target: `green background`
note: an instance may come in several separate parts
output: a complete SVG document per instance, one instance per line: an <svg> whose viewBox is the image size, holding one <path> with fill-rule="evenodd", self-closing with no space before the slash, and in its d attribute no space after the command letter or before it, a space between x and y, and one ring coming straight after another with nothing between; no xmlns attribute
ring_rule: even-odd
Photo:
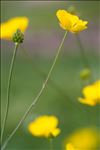
<svg viewBox="0 0 100 150"><path fill-rule="evenodd" d="M56 11L59 9L68 9L71 5L75 6L81 18L89 21L88 29L83 32L79 34L85 49L85 54L89 64L91 68L92 74L90 81L91 83L99 79L100 56L99 49L99 35L100 31L99 26L99 21L100 17L99 15L100 1L68 1L64 2L58 1L59 2L53 1L49 2L45 1L19 1L1 1L1 22L5 21L10 18L17 16L27 16L30 20L28 29L25 34L25 39L23 44L19 47L15 64L13 76L12 80L12 84L10 98L10 105L9 114L6 126L6 131L4 135L4 140L9 135L25 112L42 86L44 80L50 68L58 47L62 38L63 38L64 32L59 26L58 21L56 17ZM88 84L89 81L82 81L80 78L80 72L84 67L84 63L82 60L80 53L80 49L74 34L69 33L64 43L61 54L58 60L54 70L51 76L45 91L22 125L13 138L10 142L7 148L9 150L41 150L48 150L50 146L49 141L45 139L33 137L27 130L28 123L38 116L43 115L56 115L59 119L59 126L61 129L61 134L53 140L54 150L61 150L63 146L63 142L69 135L75 131L80 128L89 127L95 127L98 131L99 125L99 113L100 108L99 105L92 107L80 104L78 101L78 97L82 96L81 91L84 86ZM11 59L14 47L13 42L1 40L1 45L1 109L1 116L2 114L1 123L4 116L6 100L6 90L8 77L8 73ZM27 51L28 55L26 55L24 51Z"/></svg>

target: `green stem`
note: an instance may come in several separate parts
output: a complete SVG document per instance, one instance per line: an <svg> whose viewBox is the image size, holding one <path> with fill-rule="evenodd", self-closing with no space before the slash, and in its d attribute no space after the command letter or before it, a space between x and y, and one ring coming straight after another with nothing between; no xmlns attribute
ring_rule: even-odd
<svg viewBox="0 0 100 150"><path fill-rule="evenodd" d="M53 139L51 138L49 139L50 143L50 150L53 150Z"/></svg>
<svg viewBox="0 0 100 150"><path fill-rule="evenodd" d="M8 80L7 93L7 97L6 110L3 123L1 133L1 143L2 145L4 130L5 132L5 127L8 115L9 107L9 103L10 99L9 101L10 97L10 93L11 83L12 76L14 65L15 60L16 56L17 48L18 48L18 44L15 44L15 46L12 58L10 66L9 75Z"/></svg>
<svg viewBox="0 0 100 150"><path fill-rule="evenodd" d="M21 119L16 127L9 136L7 140L5 142L1 149L2 150L4 150L9 142L12 138L16 132L22 124L29 113L30 111L33 107L38 101L38 100L42 94L46 86L52 72L57 61L59 55L62 47L67 34L67 31L66 31L60 45L58 49L57 53L55 57L52 65L46 79L42 86L42 87L37 95L27 110Z"/></svg>
<svg viewBox="0 0 100 150"><path fill-rule="evenodd" d="M31 55L26 51L28 50L25 50L21 45L21 47L23 50L25 55L27 56L28 60L32 62L33 66L33 67L35 71L35 72L39 73L40 77L44 79L46 77L46 73L39 69L38 69L37 65L33 63L32 60ZM65 97L65 98L70 100L70 98L72 102L72 99L67 95L66 91L63 90L60 86L55 83L55 81L49 78L49 82L51 87L55 89L61 94L63 94L61 95ZM69 102L69 101L68 100L68 102Z"/></svg>
<svg viewBox="0 0 100 150"><path fill-rule="evenodd" d="M88 63L88 59L86 58L86 55L85 55L85 50L84 50L84 47L79 36L79 35L76 35L77 41L78 43L80 48L80 54L84 65L84 68L87 68L90 69L91 72L91 66L89 65L89 63ZM91 83L92 80L94 80L95 81L95 79L92 73L91 73L91 76L92 78L91 79L88 79L88 82ZM91 80L91 79L93 79Z"/></svg>
<svg viewBox="0 0 100 150"><path fill-rule="evenodd" d="M79 36L80 35L76 35L77 40L78 44L79 44L81 57L83 61L85 69L86 68L90 68L86 57L85 54L84 48Z"/></svg>
<svg viewBox="0 0 100 150"><path fill-rule="evenodd" d="M64 101L70 104L71 103L75 105L75 108L76 110L79 109L79 111L84 113L85 115L84 115L86 119L86 112L84 109L82 109L81 105L76 105L78 104L74 101L73 100L67 93L68 92L63 90L65 89L63 89L58 85L57 85L55 81L49 78L49 82L51 87L55 89L56 89L57 92L61 94L64 98L64 100L68 99L68 101ZM33 63L31 56L27 51L26 49L21 46L21 47L23 50L25 55L27 56L28 60L32 62L33 66L33 67L35 70L35 72L38 72L41 78L42 76L43 80L46 76L45 72L41 71L43 70L38 69L37 65ZM87 121L88 123L88 118Z"/></svg>
<svg viewBox="0 0 100 150"><path fill-rule="evenodd" d="M55 88L57 92L61 94L64 98L64 100L68 99L68 101L64 101L70 104L71 103L75 105L75 108L76 110L79 109L79 111L84 113L85 115L84 115L86 119L86 112L84 109L82 109L81 105L76 105L78 104L74 101L73 100L67 93L68 92L63 90L65 89L63 89L58 85L57 85L55 81L49 78L49 82L51 87L55 90ZM24 49L21 45L21 47L23 50L25 55L27 56L28 60L32 62L34 70L36 71L34 72L38 72L41 78L42 76L43 80L46 76L45 72L41 71L43 70L38 69L37 65L33 63L31 56L27 51L28 50ZM88 120L87 121L88 123Z"/></svg>

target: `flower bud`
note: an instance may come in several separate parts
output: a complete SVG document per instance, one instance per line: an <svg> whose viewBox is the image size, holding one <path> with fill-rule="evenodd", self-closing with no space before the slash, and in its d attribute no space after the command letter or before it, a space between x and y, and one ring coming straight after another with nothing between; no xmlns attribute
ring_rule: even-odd
<svg viewBox="0 0 100 150"><path fill-rule="evenodd" d="M81 16L81 14L76 8L76 6L75 8L72 4L68 9L68 13L69 11L72 15L76 15Z"/></svg>
<svg viewBox="0 0 100 150"><path fill-rule="evenodd" d="M24 34L18 29L17 30L14 34L12 38L13 42L18 44L23 43L24 38Z"/></svg>
<svg viewBox="0 0 100 150"><path fill-rule="evenodd" d="M91 74L91 73L90 69L86 68L85 68L80 72L80 76L82 80L84 80L89 79L89 78Z"/></svg>
<svg viewBox="0 0 100 150"><path fill-rule="evenodd" d="M68 9L68 13L69 12L74 15L76 15L77 14L76 9L74 6L70 6Z"/></svg>

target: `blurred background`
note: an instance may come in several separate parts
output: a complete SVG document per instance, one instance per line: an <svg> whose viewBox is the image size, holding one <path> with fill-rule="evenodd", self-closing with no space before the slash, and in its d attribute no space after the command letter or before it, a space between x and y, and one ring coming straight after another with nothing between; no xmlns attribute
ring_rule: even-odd
<svg viewBox="0 0 100 150"><path fill-rule="evenodd" d="M40 89L45 78L50 68L58 47L63 37L65 31L60 28L56 15L56 11L59 9L67 9L71 6L75 7L78 13L83 20L87 20L89 22L88 29L78 34L79 35L84 47L86 57L91 68L92 74L91 83L99 79L100 73L99 74L100 60L100 13L99 15L100 7L100 1L62 1L64 2L58 1L59 2L53 1L49 2L45 1L1 1L1 23L13 17L20 16L27 16L29 19L29 25L27 30L25 33L25 39L23 43L18 50L13 74L11 91L10 98L10 109L5 131L4 140L9 135L25 112L37 94ZM94 127L98 132L99 124L100 107L98 105L94 107L90 107L86 105L83 105L78 102L78 97L82 96L81 91L83 87L88 82L80 80L80 72L84 67L84 65L80 53L80 48L77 41L76 36L73 34L69 33L64 43L61 53L45 91L34 108L32 110L26 119L21 127L17 132L9 144L7 148L9 150L49 150L49 143L46 139L33 137L28 131L27 128L28 124L38 116L43 115L54 115L58 117L60 121L59 126L61 129L61 134L53 140L54 150L59 150L63 149L63 144L65 139L69 137L72 133L78 129L90 127ZM8 77L8 73L11 59L14 47L13 41L6 41L2 40L1 43L1 100L2 98L1 105L2 110L1 113L2 116L1 121L2 122L4 116L6 100L6 90ZM93 150L99 150L98 143Z"/></svg>

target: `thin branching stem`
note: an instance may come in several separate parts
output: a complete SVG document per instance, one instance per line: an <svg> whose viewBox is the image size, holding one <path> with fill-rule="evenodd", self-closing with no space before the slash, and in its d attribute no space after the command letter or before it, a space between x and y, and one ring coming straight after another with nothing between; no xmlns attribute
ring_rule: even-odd
<svg viewBox="0 0 100 150"><path fill-rule="evenodd" d="M65 89L63 89L53 80L49 78L49 82L51 87L55 89L61 94L62 94L63 97L72 101L72 100L69 96L66 91L63 90ZM26 49L21 46L22 50L23 48L24 53L27 57L30 62L32 62L34 70L35 70L35 72L39 73L39 74L42 79L46 78L46 73L38 68L37 65L34 64L32 60L31 55L28 53Z"/></svg>
<svg viewBox="0 0 100 150"><path fill-rule="evenodd" d="M78 108L79 110L79 112L83 112L85 115L85 119L86 117L86 111L83 109L82 109L81 105L77 105L76 101L72 101L74 100L71 98L72 97L68 95L67 91L60 87L55 81L50 78L49 79L49 85L64 97L65 102L70 103L73 105L74 103L76 111ZM39 73L40 77L44 79L46 77L46 73L38 68L37 65L34 64L32 60L33 60L31 57L31 56L27 51L25 48L24 49L22 45L21 48L22 48L24 53L27 57L30 62L32 62L34 70L35 70L35 72ZM69 101L66 101L67 100ZM88 123L88 120L87 121Z"/></svg>

